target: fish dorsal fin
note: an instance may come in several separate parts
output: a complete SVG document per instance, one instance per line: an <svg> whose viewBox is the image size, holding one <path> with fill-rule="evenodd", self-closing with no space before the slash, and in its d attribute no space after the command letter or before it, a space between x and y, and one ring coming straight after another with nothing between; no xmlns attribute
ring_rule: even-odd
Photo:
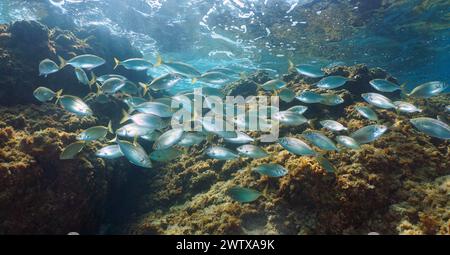
<svg viewBox="0 0 450 255"><path fill-rule="evenodd" d="M288 71L291 71L295 69L295 65L291 59L288 59Z"/></svg>
<svg viewBox="0 0 450 255"><path fill-rule="evenodd" d="M91 88L93 84L94 86L95 82L96 84L97 78L94 72L92 70L91 73L91 79L88 84L90 88L91 91L93 89Z"/></svg>
<svg viewBox="0 0 450 255"><path fill-rule="evenodd" d="M114 134L112 127L112 122L111 119L108 123L107 129L108 127L108 132L111 132L109 133Z"/></svg>

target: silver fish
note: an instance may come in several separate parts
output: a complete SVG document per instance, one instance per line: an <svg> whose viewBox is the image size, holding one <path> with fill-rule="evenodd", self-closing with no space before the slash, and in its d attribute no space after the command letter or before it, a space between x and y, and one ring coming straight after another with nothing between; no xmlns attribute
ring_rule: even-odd
<svg viewBox="0 0 450 255"><path fill-rule="evenodd" d="M125 80L125 85L119 90L123 93L129 95L139 95L141 91L141 87L137 85L133 82L128 80Z"/></svg>
<svg viewBox="0 0 450 255"><path fill-rule="evenodd" d="M111 132L112 134L111 123L108 123L110 124L106 127L102 126L96 126L89 128L78 134L76 138L77 140L88 141L92 141L104 138L109 133L107 132Z"/></svg>
<svg viewBox="0 0 450 255"><path fill-rule="evenodd" d="M165 132L160 136L156 140L153 146L154 151L155 150L160 150L167 149L180 142L182 138L184 133L182 129L176 128L175 129L171 129Z"/></svg>
<svg viewBox="0 0 450 255"><path fill-rule="evenodd" d="M241 203L249 203L254 201L258 199L262 194L254 189L246 188L238 186L234 186L227 191L227 194L234 200Z"/></svg>
<svg viewBox="0 0 450 255"><path fill-rule="evenodd" d="M336 139L337 142L342 145L348 148L353 149L360 149L360 146L356 140L351 137L347 136L337 136Z"/></svg>
<svg viewBox="0 0 450 255"><path fill-rule="evenodd" d="M144 59L140 58L133 58L122 61L121 61L114 57L115 65L113 69L115 69L119 66L122 66L126 68L126 69L138 71L143 71L153 67L153 64L150 62Z"/></svg>
<svg viewBox="0 0 450 255"><path fill-rule="evenodd" d="M332 120L324 120L320 121L320 123L323 127L328 129L332 131L338 132L341 131L348 130L348 128L347 128L340 123L336 121Z"/></svg>
<svg viewBox="0 0 450 255"><path fill-rule="evenodd" d="M165 104L157 102L145 102L141 104L140 104L135 107L135 110L142 113L152 114L163 118L167 117L171 117L173 113L170 107Z"/></svg>
<svg viewBox="0 0 450 255"><path fill-rule="evenodd" d="M396 108L396 107L389 98L377 93L364 93L360 95L364 100L370 104L380 108L387 109Z"/></svg>
<svg viewBox="0 0 450 255"><path fill-rule="evenodd" d="M318 102L320 103L329 106L334 106L340 104L344 102L344 99L340 96L335 94L325 93L326 94L321 94L322 99Z"/></svg>
<svg viewBox="0 0 450 255"><path fill-rule="evenodd" d="M103 58L90 54L83 54L85 55L80 55L73 58L68 61L65 60L61 57L59 57L61 63L60 64L60 68L62 68L67 65L71 65L75 68L81 68L89 70L102 65L106 63L106 62Z"/></svg>
<svg viewBox="0 0 450 255"><path fill-rule="evenodd" d="M97 151L96 151L95 155L98 157L108 159L115 159L124 156L119 147L120 146L116 144L114 145L109 145L102 148Z"/></svg>
<svg viewBox="0 0 450 255"><path fill-rule="evenodd" d="M159 90L166 90L171 88L175 86L178 82L182 80L182 77L178 74L173 73L169 73L158 77L152 80L152 82L147 86L151 89L156 91Z"/></svg>
<svg viewBox="0 0 450 255"><path fill-rule="evenodd" d="M117 140L117 144L119 145L120 150L128 160L131 163L138 166L145 168L152 168L152 163L148 155L142 147L142 146L136 143L136 144L131 143L127 141Z"/></svg>
<svg viewBox="0 0 450 255"><path fill-rule="evenodd" d="M411 92L406 95L408 96L422 98L427 98L438 95L439 94L445 90L449 86L443 82L437 81L431 81L433 82L428 82L420 85L414 88Z"/></svg>
<svg viewBox="0 0 450 255"><path fill-rule="evenodd" d="M257 166L254 170L262 175L266 175L270 177L280 177L284 176L289 172L284 167L278 164L274 163L270 163L268 164L264 164Z"/></svg>
<svg viewBox="0 0 450 255"><path fill-rule="evenodd" d="M417 112L421 112L423 111L412 104L407 102L399 101L394 101L393 103L397 108L400 112L412 113Z"/></svg>
<svg viewBox="0 0 450 255"><path fill-rule="evenodd" d="M337 151L338 149L332 140L320 132L319 131L315 131L307 130L302 133L303 137L316 146L324 150L331 150L329 151L335 150Z"/></svg>
<svg viewBox="0 0 450 255"><path fill-rule="evenodd" d="M63 160L72 159L84 148L85 144L85 142L83 141L78 141L68 145L68 146L64 148L60 155L60 159Z"/></svg>
<svg viewBox="0 0 450 255"><path fill-rule="evenodd" d="M284 81L277 79L272 79L274 80L270 80L259 86L262 86L260 87L267 91L274 91L282 88L286 86L286 83Z"/></svg>
<svg viewBox="0 0 450 255"><path fill-rule="evenodd" d="M69 95L65 95L58 98L59 101L61 106L67 111L79 116L89 116L93 114L93 113L89 106L81 99L77 97Z"/></svg>
<svg viewBox="0 0 450 255"><path fill-rule="evenodd" d="M106 94L114 94L119 91L119 90L125 86L125 80L124 80L117 78L110 78L103 83L101 87L101 91Z"/></svg>
<svg viewBox="0 0 450 255"><path fill-rule="evenodd" d="M244 132L236 131L237 137L231 138L224 138L225 141L229 143L238 144L244 144L249 143L254 141L254 139L245 133Z"/></svg>
<svg viewBox="0 0 450 255"><path fill-rule="evenodd" d="M157 141L155 140L159 138L158 137L162 134L160 131L154 130L155 131L150 131L150 132L146 134L141 136L142 139L152 142Z"/></svg>
<svg viewBox="0 0 450 255"><path fill-rule="evenodd" d="M345 77L341 76L329 76L324 78L323 78L315 85L318 87L324 89L334 89L342 86L345 85L348 80L349 82L349 79Z"/></svg>
<svg viewBox="0 0 450 255"><path fill-rule="evenodd" d="M47 77L47 75L54 73L58 71L59 71L59 66L53 61L49 59L45 59L41 61L39 65L39 76L42 76Z"/></svg>
<svg viewBox="0 0 450 255"><path fill-rule="evenodd" d="M350 135L358 144L362 144L369 143L377 139L386 132L388 128L386 126L382 125L370 125L362 128L354 132Z"/></svg>
<svg viewBox="0 0 450 255"><path fill-rule="evenodd" d="M355 108L359 114L360 114L364 117L370 120L377 121L378 121L378 117L376 113L376 112L369 107L365 106L355 106Z"/></svg>
<svg viewBox="0 0 450 255"><path fill-rule="evenodd" d="M393 92L397 90L401 90L401 88L397 85L387 80L383 79L374 79L369 82L369 83L372 87L381 92Z"/></svg>
<svg viewBox="0 0 450 255"><path fill-rule="evenodd" d="M123 117L120 123L124 123L128 120L130 120L134 123L140 126L145 127L152 129L159 129L163 127L163 120L158 116L152 114L142 113L132 114L134 115L129 116L127 112L123 110Z"/></svg>
<svg viewBox="0 0 450 255"><path fill-rule="evenodd" d="M41 102L47 102L52 100L53 98L58 97L61 95L62 91L63 90L61 90L57 92L52 91L52 90L45 87L37 87L33 92L34 97Z"/></svg>
<svg viewBox="0 0 450 255"><path fill-rule="evenodd" d="M130 108L134 108L141 104L145 102L147 102L147 100L143 98L139 97L128 97L123 100Z"/></svg>
<svg viewBox="0 0 450 255"><path fill-rule="evenodd" d="M99 77L96 77L96 81L100 82L101 83L102 83L107 80L111 78L117 78L122 80L126 80L128 79L124 76L115 74L105 74L107 75L103 75Z"/></svg>
<svg viewBox="0 0 450 255"><path fill-rule="evenodd" d="M218 146L212 146L208 148L207 148L205 152L211 158L219 160L229 160L238 158L239 156L232 151L226 148Z"/></svg>
<svg viewBox="0 0 450 255"><path fill-rule="evenodd" d="M183 153L179 150L173 147L162 150L157 150L150 153L150 159L155 161L162 162L170 161L175 159L181 156L182 154Z"/></svg>
<svg viewBox="0 0 450 255"><path fill-rule="evenodd" d="M285 149L290 152L296 155L311 156L315 156L316 152L307 144L301 140L293 137L283 137L278 139L278 143Z"/></svg>
<svg viewBox="0 0 450 255"><path fill-rule="evenodd" d="M307 64L303 64L301 65L297 65L296 68L297 72L305 76L313 78L320 78L326 75L325 74L319 67Z"/></svg>
<svg viewBox="0 0 450 255"><path fill-rule="evenodd" d="M294 91L292 89L288 88L283 88L278 94L281 100L288 103L295 99L296 95Z"/></svg>
<svg viewBox="0 0 450 255"><path fill-rule="evenodd" d="M289 126L296 126L301 125L308 122L308 120L302 115L294 112L288 111L281 111L279 112L274 114L273 118L281 123L281 124Z"/></svg>
<svg viewBox="0 0 450 255"><path fill-rule="evenodd" d="M220 72L207 72L203 74L197 79L203 82L212 84L221 85L232 81L229 76ZM196 78L195 77L193 80L194 84L196 80Z"/></svg>
<svg viewBox="0 0 450 255"><path fill-rule="evenodd" d="M450 138L450 129L449 125L439 120L431 118L425 117L418 117L420 118L415 118L410 120L414 127L418 129L420 131L430 136L446 140Z"/></svg>
<svg viewBox="0 0 450 255"><path fill-rule="evenodd" d="M146 127L140 126L134 123L130 123L130 124L125 125L116 130L116 134L119 136L126 137L138 137L146 135L154 131L154 129Z"/></svg>
<svg viewBox="0 0 450 255"><path fill-rule="evenodd" d="M178 73L186 77L192 78L197 77L198 77L202 74L199 71L192 66L186 63L180 62L164 62L161 57L162 56L158 56L157 61L158 62L154 65L157 67L160 65L164 65L169 68L172 72Z"/></svg>
<svg viewBox="0 0 450 255"><path fill-rule="evenodd" d="M286 110L287 111L295 112L299 114L303 114L308 108L307 106L299 105L291 107Z"/></svg>
<svg viewBox="0 0 450 255"><path fill-rule="evenodd" d="M89 79L87 75L83 69L79 68L75 68L75 74L77 78L80 83L85 85L89 85L91 84Z"/></svg>
<svg viewBox="0 0 450 255"><path fill-rule="evenodd" d="M336 172L336 170L334 166L333 166L329 160L322 156L317 156L316 159L321 167L325 169L327 173L332 173Z"/></svg>
<svg viewBox="0 0 450 255"><path fill-rule="evenodd" d="M242 145L236 148L236 151L238 151L238 153L244 156L256 159L261 158L263 158L269 156L269 154L265 151L259 147L254 145L248 144L244 144L246 145Z"/></svg>
<svg viewBox="0 0 450 255"><path fill-rule="evenodd" d="M313 103L318 103L324 100L322 95L319 94L315 92L309 91L304 91L300 93L296 97L296 99L304 103L310 104Z"/></svg>
<svg viewBox="0 0 450 255"><path fill-rule="evenodd" d="M200 133L186 132L183 137L178 144L179 146L188 147L195 145L197 145L204 141L206 138L205 136Z"/></svg>

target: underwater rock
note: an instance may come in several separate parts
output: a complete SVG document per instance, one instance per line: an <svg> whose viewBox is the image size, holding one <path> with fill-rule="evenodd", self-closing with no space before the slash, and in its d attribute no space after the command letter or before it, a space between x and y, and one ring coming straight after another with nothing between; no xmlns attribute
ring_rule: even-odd
<svg viewBox="0 0 450 255"><path fill-rule="evenodd" d="M96 119L92 117L79 119L72 114L68 114L53 104L45 104L40 106L19 106L15 108L0 108L0 234L65 234L72 231L95 234L98 230L107 210L108 196L114 175L123 169L118 162L108 162L107 166L105 161L94 156L95 151L103 145L99 141L88 144L74 160L59 160L60 153L64 147L76 140L76 131L96 125ZM110 170L114 166L114 173Z"/></svg>
<svg viewBox="0 0 450 255"><path fill-rule="evenodd" d="M67 59L75 55L88 54L96 54L106 59L107 64L93 70L97 76L113 72L113 57L124 59L134 57L141 57L140 53L130 45L128 41L113 35L105 28L100 28L70 31L61 30L57 27L49 28L37 21L19 21L8 25L3 25L0 34L0 74L3 78L0 82L0 105L6 106L31 103L37 103L31 92L39 86L45 86L55 91L62 89L66 93L78 96L84 96L89 92L89 88L79 83L72 67L66 67L56 73L50 75L46 78L38 76L38 65L41 60L48 58L58 63L58 55ZM127 70L119 69L116 73L125 75L134 82L147 80L145 73L138 73Z"/></svg>

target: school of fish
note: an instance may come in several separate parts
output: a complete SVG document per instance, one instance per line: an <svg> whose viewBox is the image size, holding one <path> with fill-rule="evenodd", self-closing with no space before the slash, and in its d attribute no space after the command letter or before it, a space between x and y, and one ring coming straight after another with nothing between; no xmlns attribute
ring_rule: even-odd
<svg viewBox="0 0 450 255"><path fill-rule="evenodd" d="M142 71L163 68L166 72L147 83L141 82L137 84L118 74L104 74L97 77L93 69L105 64L106 60L98 56L87 54L77 56L69 60L59 57L60 65L49 59L43 59L39 65L39 75L47 77L68 66L73 68L75 76L82 86L89 86L92 91L84 98L63 94L62 90L56 92L46 87L38 87L33 93L35 98L42 103L53 101L67 111L79 117L90 116L95 114L85 100L93 97L104 102L119 93L123 95L122 100L129 107L123 110L123 116L118 129L113 130L111 121L107 126L94 126L80 132L76 137L77 141L64 148L60 156L62 160L73 159L90 141L108 139L108 145L98 150L94 155L109 160L124 157L132 164L145 168L153 168L152 161L163 162L177 159L191 146L198 145L214 136L221 138L225 144L233 144L239 146L234 150L227 148L223 145L212 145L203 151L207 157L219 160L235 160L241 157L256 159L272 156L262 148L253 144L259 138L255 138L242 131L222 129L203 120L196 120L194 113L192 99L196 96L191 92L180 93L170 98L151 98L149 91L164 91L170 89L183 79L191 80L192 84L200 81L204 84L223 85L238 79L240 74L228 68L218 67L202 73L187 63L170 61L165 63L159 55L155 64L143 58L135 58L124 60L114 59L114 69L122 67L129 70ZM320 120L320 126L337 134L336 143L318 130L306 130L297 137L282 137L275 140L279 145L292 154L313 157L331 175L336 169L320 152L313 149L312 145L323 151L338 151L342 149L358 150L364 144L373 142L390 129L380 122L375 108L390 109L400 113L419 114L423 111L407 101L393 101L381 93L401 90L406 100L410 97L428 98L444 93L448 85L439 81L427 82L416 87L410 92L406 92L403 86L384 79L374 79L368 83L380 93L364 93L360 95L370 106L355 106L356 111L363 117L375 123L348 134L348 128L335 120L327 119ZM316 86L330 91L322 94L311 91L301 91L297 93L286 87L287 83L279 79L274 79L259 85L260 88L276 95L284 102L291 102L295 99L304 104L323 104L331 107L343 103L344 99L333 93L334 89L344 86L351 78L339 76L327 76L321 67L307 64L296 65L289 61L289 68L304 76L317 80ZM432 137L446 140L450 139L450 126L439 119L421 116L410 119L411 124L420 132ZM268 120L268 124L277 122L283 126L297 126L310 123L302 114L308 110L308 106L300 104L284 110L267 107L269 112L275 110L274 119ZM201 130L185 131L181 128L171 128L171 119L181 120L172 107L173 101L179 103L184 111L194 114L193 122L200 126ZM228 195L233 199L243 203L255 201L264 193L245 187L236 186L228 190ZM289 170L278 164L262 164L252 170L258 173L277 179L287 174ZM214 101L225 97L221 90L213 87L203 86L201 97L211 109L205 116L215 112ZM223 122L233 126L244 127L248 126L250 116L257 115L255 109L249 109L244 116L237 116L232 123ZM149 154L139 143L139 138L154 143ZM448 105L442 111L448 114L450 110Z"/></svg>

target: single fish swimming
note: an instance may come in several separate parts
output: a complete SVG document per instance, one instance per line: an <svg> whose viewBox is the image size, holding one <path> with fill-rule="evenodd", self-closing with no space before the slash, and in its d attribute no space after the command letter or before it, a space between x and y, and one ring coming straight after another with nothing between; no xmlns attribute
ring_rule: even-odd
<svg viewBox="0 0 450 255"><path fill-rule="evenodd" d="M61 96L62 92L62 90L60 90L57 92L55 92L48 88L44 87L37 87L33 92L34 97L41 102L47 102L52 100Z"/></svg>
<svg viewBox="0 0 450 255"><path fill-rule="evenodd" d="M48 75L59 71L59 66L53 61L49 59L45 59L41 61L39 65L39 76L42 76L47 77Z"/></svg>
<svg viewBox="0 0 450 255"><path fill-rule="evenodd" d="M431 118L425 117L418 117L420 118L415 118L410 120L414 127L418 129L420 131L430 136L445 140L450 139L450 129L449 125L439 120Z"/></svg>
<svg viewBox="0 0 450 255"><path fill-rule="evenodd" d="M117 144L119 145L120 150L130 163L145 168L152 168L152 163L149 156L148 155L142 147L142 146L136 143L134 144L127 141L117 140Z"/></svg>
<svg viewBox="0 0 450 255"><path fill-rule="evenodd" d="M330 139L322 133L318 131L307 130L302 133L302 136L310 142L321 149L326 150L332 151L335 150L337 151L338 149L332 140Z"/></svg>
<svg viewBox="0 0 450 255"><path fill-rule="evenodd" d="M372 87L381 92L393 92L397 90L401 90L401 87L385 79L376 79L369 81L369 83Z"/></svg>
<svg viewBox="0 0 450 255"><path fill-rule="evenodd" d="M386 126L382 125L370 125L362 128L352 133L350 136L352 138L359 144L362 144L369 143L376 140L377 139L386 132L388 128Z"/></svg>
<svg viewBox="0 0 450 255"><path fill-rule="evenodd" d="M395 109L396 107L390 99L380 94L376 93L364 93L360 95L366 102L374 106L385 109L389 109L393 108Z"/></svg>
<svg viewBox="0 0 450 255"><path fill-rule="evenodd" d="M264 164L257 166L254 170L262 175L266 175L270 177L280 177L284 176L289 172L284 167L278 164L274 163L270 163L268 164Z"/></svg>
<svg viewBox="0 0 450 255"><path fill-rule="evenodd" d="M346 84L347 81L349 81L349 79L345 77L341 76L329 76L324 78L323 78L315 85L318 87L324 89L333 89L338 88Z"/></svg>

